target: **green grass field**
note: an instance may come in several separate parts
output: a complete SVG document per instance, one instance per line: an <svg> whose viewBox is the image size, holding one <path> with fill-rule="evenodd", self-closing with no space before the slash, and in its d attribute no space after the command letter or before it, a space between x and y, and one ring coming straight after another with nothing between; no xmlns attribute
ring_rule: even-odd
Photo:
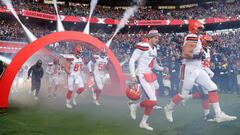
<svg viewBox="0 0 240 135"><path fill-rule="evenodd" d="M214 122L206 122L202 120L201 101L188 100L185 107L180 105L174 110L174 123L168 123L164 116L163 110L154 110L153 114L149 120L150 125L154 128L154 132L141 129L138 126L143 113L142 109L138 109L136 120L132 120L130 116L127 104L127 98L121 97L104 97L101 101L102 106L95 106L90 99L91 97L89 93L85 93L83 96L79 97L79 105L71 110L65 108L65 98L51 99L47 99L46 97L42 97L37 101L34 100L25 93L22 95L15 94L10 101L10 106L7 114L0 115L0 135L240 135L240 99L239 95L225 94L220 95L222 109L228 114L236 115L239 119L235 121L222 123L219 124ZM171 98L160 97L159 100L159 105L165 106Z"/></svg>

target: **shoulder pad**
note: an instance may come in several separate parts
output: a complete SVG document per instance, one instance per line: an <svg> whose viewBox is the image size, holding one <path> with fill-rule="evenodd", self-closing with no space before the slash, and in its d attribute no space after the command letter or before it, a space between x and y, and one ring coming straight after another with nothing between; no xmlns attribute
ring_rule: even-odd
<svg viewBox="0 0 240 135"><path fill-rule="evenodd" d="M94 60L95 59L98 59L99 57L99 55L93 55Z"/></svg>
<svg viewBox="0 0 240 135"><path fill-rule="evenodd" d="M49 65L47 66L52 66L54 64L51 62L47 64Z"/></svg>
<svg viewBox="0 0 240 135"><path fill-rule="evenodd" d="M199 39L199 37L195 34L189 34L185 37L185 41L197 42Z"/></svg>
<svg viewBox="0 0 240 135"><path fill-rule="evenodd" d="M145 51L149 50L149 46L148 43L145 43L141 42L139 43L134 47L137 49L141 49L139 50Z"/></svg>

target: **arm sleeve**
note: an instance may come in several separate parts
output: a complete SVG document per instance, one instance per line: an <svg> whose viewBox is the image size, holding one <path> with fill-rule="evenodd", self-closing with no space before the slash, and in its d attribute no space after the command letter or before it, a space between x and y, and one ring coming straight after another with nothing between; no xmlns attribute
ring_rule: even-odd
<svg viewBox="0 0 240 135"><path fill-rule="evenodd" d="M139 49L135 49L135 50L132 55L129 62L130 75L133 77L135 77L136 76L135 71L135 62L139 59L143 52L143 51Z"/></svg>
<svg viewBox="0 0 240 135"><path fill-rule="evenodd" d="M46 69L46 73L50 75L51 75L51 68L48 66Z"/></svg>
<svg viewBox="0 0 240 135"><path fill-rule="evenodd" d="M40 69L42 69L40 74L40 78L42 78L44 74L44 72L43 68Z"/></svg>
<svg viewBox="0 0 240 135"><path fill-rule="evenodd" d="M162 66L158 65L158 64L155 58L154 63L154 69L161 71L163 71L164 68Z"/></svg>
<svg viewBox="0 0 240 135"><path fill-rule="evenodd" d="M32 72L33 65L32 67L31 65L31 67L28 71L28 77L30 77L30 75Z"/></svg>

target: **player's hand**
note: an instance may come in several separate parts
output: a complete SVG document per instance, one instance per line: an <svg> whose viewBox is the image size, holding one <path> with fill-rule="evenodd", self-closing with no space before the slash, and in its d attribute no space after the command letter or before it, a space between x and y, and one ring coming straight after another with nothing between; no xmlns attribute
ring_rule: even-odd
<svg viewBox="0 0 240 135"><path fill-rule="evenodd" d="M168 67L164 67L163 71L164 73L168 73L169 71Z"/></svg>
<svg viewBox="0 0 240 135"><path fill-rule="evenodd" d="M135 76L131 78L132 83L138 83L138 80L136 76Z"/></svg>
<svg viewBox="0 0 240 135"><path fill-rule="evenodd" d="M205 55L203 52L198 53L200 54L194 54L192 58L193 59L201 59L199 60L204 59Z"/></svg>
<svg viewBox="0 0 240 135"><path fill-rule="evenodd" d="M27 79L29 80L30 77L28 75Z"/></svg>
<svg viewBox="0 0 240 135"><path fill-rule="evenodd" d="M90 77L91 76L94 76L93 72L89 72Z"/></svg>
<svg viewBox="0 0 240 135"><path fill-rule="evenodd" d="M71 73L69 72L66 73L68 74L66 75L71 76Z"/></svg>

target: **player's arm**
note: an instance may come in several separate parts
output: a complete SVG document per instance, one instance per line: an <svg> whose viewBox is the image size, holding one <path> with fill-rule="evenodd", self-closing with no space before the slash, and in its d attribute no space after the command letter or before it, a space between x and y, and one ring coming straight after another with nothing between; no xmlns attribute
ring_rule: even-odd
<svg viewBox="0 0 240 135"><path fill-rule="evenodd" d="M40 78L42 78L44 74L44 72L43 67L42 69L41 67Z"/></svg>
<svg viewBox="0 0 240 135"><path fill-rule="evenodd" d="M135 70L135 63L140 57L144 51L145 50L137 49L139 48L135 49L130 59L129 64L130 73L131 77L136 77Z"/></svg>
<svg viewBox="0 0 240 135"><path fill-rule="evenodd" d="M28 71L28 80L32 72L33 68L33 66L31 66L31 67Z"/></svg>
<svg viewBox="0 0 240 135"><path fill-rule="evenodd" d="M46 73L50 75L52 74L51 71L51 69L49 65L46 69Z"/></svg>
<svg viewBox="0 0 240 135"><path fill-rule="evenodd" d="M70 76L70 60L66 59L65 63L64 64L64 69L68 76L69 74Z"/></svg>
<svg viewBox="0 0 240 135"><path fill-rule="evenodd" d="M193 55L193 51L197 44L197 41L189 41L187 40L184 44L182 48L182 58L187 59L197 59L201 57L198 55Z"/></svg>
<svg viewBox="0 0 240 135"><path fill-rule="evenodd" d="M164 67L163 67L158 64L156 58L154 61L154 66L153 66L155 70L162 71L164 70Z"/></svg>

